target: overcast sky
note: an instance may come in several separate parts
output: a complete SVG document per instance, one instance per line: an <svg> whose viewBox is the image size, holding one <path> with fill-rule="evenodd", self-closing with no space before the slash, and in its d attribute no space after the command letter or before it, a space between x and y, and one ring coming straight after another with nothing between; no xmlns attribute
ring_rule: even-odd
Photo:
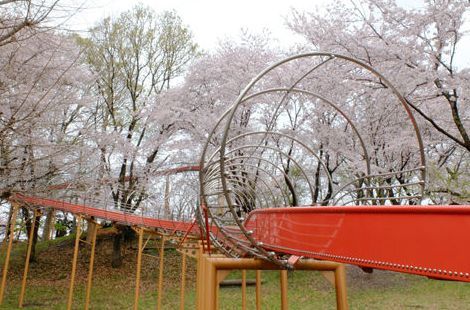
<svg viewBox="0 0 470 310"><path fill-rule="evenodd" d="M101 0L87 3L85 10L74 19L74 27L81 29L86 29L105 16L116 15L138 3L142 3L154 8L157 12L174 9L182 18L184 23L188 25L192 31L198 44L205 49L210 49L217 45L218 40L228 37L237 37L243 27L253 32L259 32L267 28L273 37L281 41L293 41L292 34L284 25L284 18L292 7L305 10L310 10L316 6L326 3L331 0L291 0L287 1L249 0L226 1L216 0L144 0L140 1L118 0Z"/></svg>
<svg viewBox="0 0 470 310"><path fill-rule="evenodd" d="M301 40L300 36L295 35L287 29L284 23L284 18L292 8L309 11L325 5L335 0L290 0L286 1L276 0L239 0L235 1L211 0L143 0L139 1L127 0L90 0L85 3L86 8L71 21L72 28L83 30L87 29L101 19L111 15L115 16L139 3L145 4L159 12L174 9L182 18L184 23L189 26L195 37L196 42L205 50L209 50L215 47L220 39L227 37L238 37L241 29L245 28L252 32L260 32L266 29L270 32L273 38L278 40L283 47ZM459 64L470 67L470 59L467 55L470 51L470 37L463 44L459 57ZM396 0L400 5L418 7L422 4L423 0ZM467 29L470 27L467 22Z"/></svg>

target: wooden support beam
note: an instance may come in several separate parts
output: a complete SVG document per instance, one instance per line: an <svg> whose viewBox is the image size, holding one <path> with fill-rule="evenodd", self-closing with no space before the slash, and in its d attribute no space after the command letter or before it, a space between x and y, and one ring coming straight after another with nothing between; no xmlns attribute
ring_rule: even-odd
<svg viewBox="0 0 470 310"><path fill-rule="evenodd" d="M336 294L337 308L340 309L348 309L347 296L347 290L346 277L345 266L341 264L335 269L335 282Z"/></svg>
<svg viewBox="0 0 470 310"><path fill-rule="evenodd" d="M21 289L19 297L19 308L23 308L24 297L26 288L27 278L29 270L30 259L32 250L32 247L36 222L37 217L40 215L40 211L36 208L33 212L33 216L28 242L26 257Z"/></svg>
<svg viewBox="0 0 470 310"><path fill-rule="evenodd" d="M256 298L256 310L261 310L261 274L261 270L256 270L256 292L255 290Z"/></svg>
<svg viewBox="0 0 470 310"><path fill-rule="evenodd" d="M185 308L185 292L186 272L186 254L183 253L182 256L181 278L180 297L180 310L184 310Z"/></svg>
<svg viewBox="0 0 470 310"><path fill-rule="evenodd" d="M204 274L203 247L202 242L199 242L199 246L197 250L196 257L197 264L196 275L196 309L200 310L203 309L203 294L205 287Z"/></svg>
<svg viewBox="0 0 470 310"><path fill-rule="evenodd" d="M165 236L161 236L160 252L158 253L160 254L159 261L159 266L158 287L157 306L157 310L161 309L162 298L163 294L163 280L164 260L165 240Z"/></svg>
<svg viewBox="0 0 470 310"><path fill-rule="evenodd" d="M241 287L242 295L242 310L246 310L246 270L242 270L242 289Z"/></svg>
<svg viewBox="0 0 470 310"><path fill-rule="evenodd" d="M91 244L91 249L89 266L87 282L86 293L85 306L85 310L89 309L90 300L91 296L91 292L93 273L94 266L95 250L97 233L99 226L100 225L93 221L88 221L89 225L92 225L92 230L88 229L88 233L89 232L91 231L92 235L89 239Z"/></svg>
<svg viewBox="0 0 470 310"><path fill-rule="evenodd" d="M142 255L143 248L142 250L143 243L143 239L144 229L142 228L138 228L137 233L138 231L138 248L137 261L136 276L135 291L134 306L134 310L138 310L139 299L140 287L141 265Z"/></svg>
<svg viewBox="0 0 470 310"><path fill-rule="evenodd" d="M17 214L19 207L16 203L12 203L11 207L12 209L12 214L9 225L9 237L7 245L6 253L3 270L1 287L0 288L0 306L3 302L4 294L5 290L8 271L11 251L13 239L14 239L14 229L16 224L16 220Z"/></svg>
<svg viewBox="0 0 470 310"><path fill-rule="evenodd" d="M288 283L287 270L281 270L280 273L280 279L281 299L281 310L288 310L288 299L287 295L288 291Z"/></svg>
<svg viewBox="0 0 470 310"><path fill-rule="evenodd" d="M205 259L206 263L206 269L207 277L209 280L209 284L208 288L205 293L206 293L206 310L213 310L211 309L219 310L219 293L218 274L217 270L216 265L212 263L210 259Z"/></svg>
<svg viewBox="0 0 470 310"><path fill-rule="evenodd" d="M222 258L206 255L200 255L201 262L198 263L198 272L200 271L198 278L198 310L211 310L218 309L218 292L219 288L218 279L218 272L222 270L281 270L280 278L281 290L282 309L287 309L287 270L283 270L280 266L274 264L263 260L250 258ZM335 271L336 285L337 309L342 310L348 310L346 291L346 285L344 267L341 263L327 261L307 260L300 260L295 265L295 270ZM260 306L260 296L257 296L257 310Z"/></svg>
<svg viewBox="0 0 470 310"><path fill-rule="evenodd" d="M72 266L70 284L69 288L67 304L67 310L71 310L72 308L73 301L74 285L76 273L78 256L80 243L81 229L82 218L79 214L76 217L76 234L75 241L73 258L72 262Z"/></svg>

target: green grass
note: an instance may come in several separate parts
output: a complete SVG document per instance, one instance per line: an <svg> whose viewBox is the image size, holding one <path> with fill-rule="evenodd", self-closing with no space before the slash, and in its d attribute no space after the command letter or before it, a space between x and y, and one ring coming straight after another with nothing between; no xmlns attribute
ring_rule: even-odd
<svg viewBox="0 0 470 310"><path fill-rule="evenodd" d="M348 301L352 309L470 309L470 284L464 283L429 280L425 278L388 272L376 271L372 274L366 274L354 267L349 267L348 272ZM68 290L73 236L38 244L38 263L32 263L25 300L25 309L65 309ZM110 241L104 240L97 247L98 252L91 301L91 309L129 309L133 307L135 278L135 244L129 244L125 251L125 265L120 269L109 268L109 255ZM290 309L335 309L335 290L318 272L295 271L289 273L289 289L288 296ZM166 257L165 280L162 305L164 309L179 309L180 255L174 250L167 250ZM12 256L7 289L2 309L17 309L25 247L21 244L16 244ZM140 300L140 309L152 309L156 307L157 258L144 256ZM263 309L280 309L279 272L273 271L263 271L262 300ZM87 267L87 248L82 248L74 296L74 309L83 309L84 304ZM241 309L241 289L237 287L222 287L220 291L220 309ZM195 262L190 259L188 269L188 278L186 294L186 309L195 309ZM247 290L247 301L248 309L255 309L255 287L250 285ZM241 278L240 272L235 271L228 278ZM248 278L255 278L254 271L247 271Z"/></svg>

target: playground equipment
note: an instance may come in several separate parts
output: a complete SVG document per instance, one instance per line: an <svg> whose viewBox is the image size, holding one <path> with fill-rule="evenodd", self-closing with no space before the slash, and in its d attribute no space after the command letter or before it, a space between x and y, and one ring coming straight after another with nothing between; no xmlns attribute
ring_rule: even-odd
<svg viewBox="0 0 470 310"><path fill-rule="evenodd" d="M167 206L161 202L157 209L155 202L141 205L140 209L132 213L126 208L121 206L117 208L110 196L102 193L97 194L93 191L89 191L80 198L88 204L71 203L61 200L32 196L16 193L10 197L12 208L8 232L2 244L6 244L6 255L2 273L2 280L0 288L0 304L2 303L7 281L7 277L17 214L20 206L33 209L35 218L46 209L59 210L71 213L75 216L76 222L75 240L70 277L70 283L67 298L67 309L72 309L79 248L82 243L88 244L90 248L88 275L86 288L85 309L89 308L91 292L97 231L101 225L96 221L99 219L133 227L138 237L138 254L136 270L135 293L135 310L138 306L140 286L140 278L142 254L150 237L157 237L160 243L159 260L160 271L158 281L158 308L162 307L161 302L163 278L163 262L165 242L169 240L181 242L179 249L182 253L184 263L187 255L196 256L192 252L196 252L197 244L195 237L199 235L199 230L194 220L187 216L179 216L180 220L174 220L172 214L166 210ZM29 269L29 260L31 252L33 225L28 242L24 271L19 299L19 308L23 306ZM156 175L167 176L183 173L197 172L200 168L191 164L159 171ZM76 191L73 184L65 183L52 186L52 190ZM90 238L85 241L81 239L83 231L82 226L86 221ZM184 298L185 267L183 263L182 270L182 298ZM167 197L160 197L163 202ZM145 235L149 236L144 243ZM168 178L166 186L168 188Z"/></svg>
<svg viewBox="0 0 470 310"><path fill-rule="evenodd" d="M328 53L310 53L290 57L267 68L252 80L239 96L232 107L221 117L211 133L202 153L200 180L200 187L202 206L200 213L207 212L212 224L216 226L221 237L209 233L214 244L227 255L235 257L249 255L262 258L287 267L285 259L267 250L256 236L256 232L247 228L246 219L253 210L285 206L350 205L419 204L423 195L425 179L425 160L422 140L415 120L405 100L388 80L368 65L352 58ZM401 154L403 147L386 146L382 153L377 152L377 145L394 144L389 141L377 141L370 137L370 129L385 127L399 138L415 143L406 147L411 160L405 165L396 167L385 157ZM359 94L372 84L383 85L371 99ZM341 67L342 77L323 83L320 78ZM363 112L357 109L356 102L361 102L371 117L365 118ZM342 163L336 167L331 167L331 157ZM388 104L387 108L376 102L378 98ZM343 91L332 97L331 92L338 89ZM316 122L331 122L319 127ZM213 146L213 140L220 141L220 145ZM409 131L403 128L411 127Z"/></svg>
<svg viewBox="0 0 470 310"><path fill-rule="evenodd" d="M426 167L422 139L416 122L405 100L393 84L370 66L352 58L329 53L309 53L291 57L270 66L253 79L216 124L203 149L199 166L189 166L170 169L161 175L199 170L200 202L195 215L197 220L177 221L164 207L162 212L156 212L154 203L135 210L113 209L102 198L108 195L98 192L81 204L19 194L12 196L13 209L12 226L19 203L38 210L45 208L64 210L77 215L77 221L86 220L97 228L94 218L133 226L138 235L135 310L138 306L141 256L146 243L145 235L160 237L160 252L159 299L162 292L161 282L164 245L166 240L175 240L185 247L182 252L198 259L197 292L197 309L218 309L218 284L229 269L281 270L282 309L287 309L286 288L286 269L334 271L338 308L347 309L344 263L370 268L382 269L421 275L433 278L470 282L470 253L464 245L470 241L467 231L470 214L470 206L425 206ZM73 286L80 232L77 230L68 303L68 309L72 306ZM12 240L9 236L0 297L0 302L4 291ZM92 273L88 277L86 308L89 303ZM182 297L184 302L184 284L185 256L183 256ZM259 302L259 276L257 272L257 298ZM93 268L93 249L90 258L90 273ZM57 189L69 188L69 184L57 185ZM28 270L26 262L24 281L25 286ZM20 300L20 307L25 293L22 288Z"/></svg>

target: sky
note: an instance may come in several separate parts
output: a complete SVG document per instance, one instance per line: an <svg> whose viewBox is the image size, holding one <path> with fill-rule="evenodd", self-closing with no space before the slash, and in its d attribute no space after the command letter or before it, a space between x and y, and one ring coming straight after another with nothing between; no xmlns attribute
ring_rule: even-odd
<svg viewBox="0 0 470 310"><path fill-rule="evenodd" d="M276 0L239 0L235 1L211 0L104 0L86 0L83 11L75 16L71 22L74 28L80 30L86 30L103 18L109 16L116 16L121 12L129 9L140 2L152 8L157 12L174 9L182 17L183 21L192 31L196 41L202 49L207 50L213 49L221 39L239 36L242 28L247 29L251 32L257 33L268 29L273 39L277 40L280 46L288 46L297 42L302 42L302 38L288 30L285 24L285 18L293 7L300 10L311 11L335 0L290 0L286 1ZM462 44L461 52L458 56L458 65L470 67L470 57L466 57L470 49L470 36ZM420 7L424 0L397 0L398 4L407 7ZM466 29L470 30L470 23L467 23Z"/></svg>
<svg viewBox="0 0 470 310"><path fill-rule="evenodd" d="M101 0L85 3L86 8L74 21L80 29L85 29L102 18L111 15L116 15L138 3L142 3L158 11L175 9L182 18L184 23L188 25L192 31L196 41L203 49L210 49L216 46L219 40L228 37L237 37L243 27L255 33L268 29L273 38L277 39L283 45L287 45L292 41L300 40L300 36L293 38L292 34L285 26L283 17L287 15L291 8L296 8L306 10L312 9L312 7L326 3L331 0L291 0L287 1L247 0L228 1L214 0L160 0L155 1L147 0L138 1L120 0Z"/></svg>

